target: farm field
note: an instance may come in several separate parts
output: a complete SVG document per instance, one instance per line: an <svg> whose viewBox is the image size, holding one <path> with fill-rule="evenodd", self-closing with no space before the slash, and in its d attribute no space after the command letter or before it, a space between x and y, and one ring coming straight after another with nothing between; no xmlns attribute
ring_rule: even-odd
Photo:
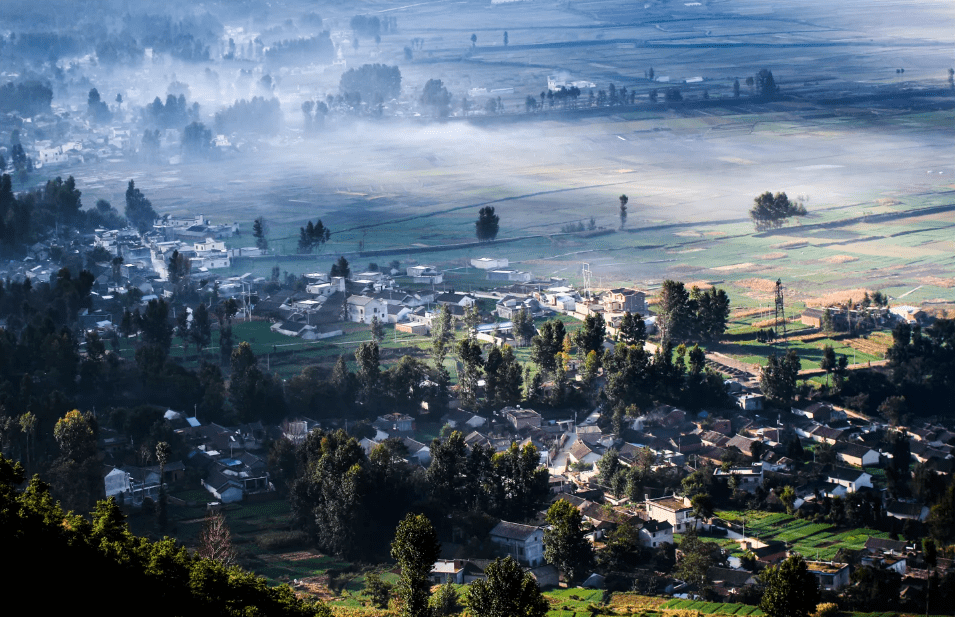
<svg viewBox="0 0 955 617"><path fill-rule="evenodd" d="M889 538L888 533L876 530L861 528L846 530L840 530L829 524L821 523L814 523L793 517L787 514L756 511L741 512L735 511L717 511L716 516L725 520L737 523L745 523L747 535L765 541L773 540L785 542L808 559L823 560L832 560L840 549L853 550L862 549L868 537ZM733 553L742 554L737 543L733 542ZM730 547L729 540L724 548Z"/></svg>

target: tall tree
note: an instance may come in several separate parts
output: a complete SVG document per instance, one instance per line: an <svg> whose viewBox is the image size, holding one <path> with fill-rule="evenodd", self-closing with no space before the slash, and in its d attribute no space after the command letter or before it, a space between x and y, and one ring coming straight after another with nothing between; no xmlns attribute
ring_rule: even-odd
<svg viewBox="0 0 955 617"><path fill-rule="evenodd" d="M461 361L463 368L459 376L459 392L463 407L470 409L475 409L477 404L477 398L478 382L484 365L481 347L476 341L470 338L464 338L458 344L458 355Z"/></svg>
<svg viewBox="0 0 955 617"><path fill-rule="evenodd" d="M495 208L492 206L485 206L480 209L477 222L475 223L477 239L482 242L489 242L495 239L499 230L499 216L495 214Z"/></svg>
<svg viewBox="0 0 955 617"><path fill-rule="evenodd" d="M171 455L171 449L168 443L164 441L161 441L156 444L156 459L160 466L159 481L159 496L156 513L158 526L161 532L165 532L168 525L168 501L166 489L165 474L165 467Z"/></svg>
<svg viewBox="0 0 955 617"><path fill-rule="evenodd" d="M769 617L807 617L815 611L820 595L816 578L808 569L806 562L801 555L794 553L777 566L770 566L760 574L759 580L764 592L760 601L760 608Z"/></svg>
<svg viewBox="0 0 955 617"><path fill-rule="evenodd" d="M563 343L566 336L566 330L563 322L556 318L543 323L539 335L533 337L532 342L531 358L542 370L553 373L556 369L559 354L563 349Z"/></svg>
<svg viewBox="0 0 955 617"><path fill-rule="evenodd" d="M627 218L627 204L629 200L627 195L623 194L619 197L620 206L619 207L620 229L622 229L625 227Z"/></svg>
<svg viewBox="0 0 955 617"><path fill-rule="evenodd" d="M384 328L380 319L376 315L374 315L370 324L370 330L373 340L380 345L384 339Z"/></svg>
<svg viewBox="0 0 955 617"><path fill-rule="evenodd" d="M431 354L436 367L443 367L443 362L451 348L455 334L454 321L449 308L447 305L442 305L436 316L432 317L431 336Z"/></svg>
<svg viewBox="0 0 955 617"><path fill-rule="evenodd" d="M661 336L662 340L669 340L678 343L687 340L691 334L693 322L693 310L690 301L690 295L683 283L667 279L662 284L659 305L660 312L658 317L660 324Z"/></svg>
<svg viewBox="0 0 955 617"><path fill-rule="evenodd" d="M99 472L100 465L96 458L96 443L97 423L91 412L82 413L77 410L71 410L56 422L53 433L60 450L60 456L54 461L50 471L55 492L62 504L70 510L78 512L87 512L91 510L103 490L102 478Z"/></svg>
<svg viewBox="0 0 955 617"><path fill-rule="evenodd" d="M475 617L544 617L547 613L549 606L534 578L510 557L503 559L497 559L486 567L484 580L476 580L468 586L465 602L471 614Z"/></svg>
<svg viewBox="0 0 955 617"><path fill-rule="evenodd" d="M335 277L350 278L351 272L349 264L347 260L344 256L340 256L338 260L333 264L330 273L330 277Z"/></svg>
<svg viewBox="0 0 955 617"><path fill-rule="evenodd" d="M398 526L391 547L391 556L397 561L401 572L397 588L398 594L402 601L401 617L430 617L430 572L440 553L440 545L430 520L422 515L408 514Z"/></svg>
<svg viewBox="0 0 955 617"><path fill-rule="evenodd" d="M646 341L646 327L643 318L640 314L634 314L627 311L622 318L619 330L619 340L629 345L633 345L643 347Z"/></svg>
<svg viewBox="0 0 955 617"><path fill-rule="evenodd" d="M578 352L581 357L585 357L591 351L602 353L603 342L606 338L606 323L601 313L590 313L585 318L582 327L575 332L574 337L574 342L578 348Z"/></svg>
<svg viewBox="0 0 955 617"><path fill-rule="evenodd" d="M368 403L374 399L381 379L380 362L380 352L378 344L374 341L366 342L360 344L355 353L355 357L358 364L358 378L361 389L361 397L364 402Z"/></svg>
<svg viewBox="0 0 955 617"><path fill-rule="evenodd" d="M135 185L133 180L130 179L126 193L126 204L125 215L128 221L142 233L150 229L158 216L151 203Z"/></svg>
<svg viewBox="0 0 955 617"><path fill-rule="evenodd" d="M796 349L790 349L783 358L778 358L775 354L771 354L768 358L766 366L762 370L760 377L760 390L766 397L785 405L790 404L795 396L798 374L801 367L801 363Z"/></svg>
<svg viewBox="0 0 955 617"><path fill-rule="evenodd" d="M253 221L253 237L255 240L256 247L263 251L268 249L268 240L266 236L267 232L267 224L265 218L260 216Z"/></svg>
<svg viewBox="0 0 955 617"><path fill-rule="evenodd" d="M546 560L564 573L569 581L577 580L593 562L593 547L585 537L582 525L582 514L573 504L561 498L548 508L546 519L549 526L544 535L544 552Z"/></svg>

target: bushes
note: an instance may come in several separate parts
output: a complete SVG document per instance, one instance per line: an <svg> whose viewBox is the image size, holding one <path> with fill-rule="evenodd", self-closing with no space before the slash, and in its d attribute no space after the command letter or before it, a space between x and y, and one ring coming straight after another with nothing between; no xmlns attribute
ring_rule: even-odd
<svg viewBox="0 0 955 617"><path fill-rule="evenodd" d="M839 613L839 608L837 604L829 602L831 603L821 603L817 605L816 610L812 617L836 617Z"/></svg>

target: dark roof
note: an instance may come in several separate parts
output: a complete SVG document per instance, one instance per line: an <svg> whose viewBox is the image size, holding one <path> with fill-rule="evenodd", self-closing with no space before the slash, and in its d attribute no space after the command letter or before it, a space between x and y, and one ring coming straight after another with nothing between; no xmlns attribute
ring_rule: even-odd
<svg viewBox="0 0 955 617"><path fill-rule="evenodd" d="M501 521L498 525L493 528L490 533L491 536L501 537L516 540L525 540L534 534L539 531L539 527L520 524L511 522Z"/></svg>
<svg viewBox="0 0 955 617"><path fill-rule="evenodd" d="M707 578L713 582L722 582L733 587L741 587L746 585L755 575L751 572L743 570L736 570L727 568L709 567L707 570Z"/></svg>
<svg viewBox="0 0 955 617"><path fill-rule="evenodd" d="M885 539L873 537L869 537L865 543L864 548L871 551L887 551L901 553L905 552L907 542L896 540Z"/></svg>
<svg viewBox="0 0 955 617"><path fill-rule="evenodd" d="M836 452L849 456L861 458L865 455L873 451L871 448L858 444L843 442L837 443L835 448Z"/></svg>
<svg viewBox="0 0 955 617"><path fill-rule="evenodd" d="M885 505L885 511L890 514L897 514L916 517L921 516L923 505L918 503L909 503L892 500Z"/></svg>
<svg viewBox="0 0 955 617"><path fill-rule="evenodd" d="M844 481L848 481L852 482L856 481L866 472L859 470L841 467L834 467L827 473L827 477Z"/></svg>
<svg viewBox="0 0 955 617"><path fill-rule="evenodd" d="M668 529L672 529L672 524L666 521L657 521L652 519L644 522L643 527L646 530L651 533L660 531L664 531Z"/></svg>

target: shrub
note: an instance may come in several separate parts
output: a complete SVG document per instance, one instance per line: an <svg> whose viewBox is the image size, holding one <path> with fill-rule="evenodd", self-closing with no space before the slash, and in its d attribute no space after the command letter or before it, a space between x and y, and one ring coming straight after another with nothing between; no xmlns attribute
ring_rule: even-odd
<svg viewBox="0 0 955 617"><path fill-rule="evenodd" d="M835 617L839 612L839 608L837 604L829 602L825 603L821 603L817 605L814 617Z"/></svg>

